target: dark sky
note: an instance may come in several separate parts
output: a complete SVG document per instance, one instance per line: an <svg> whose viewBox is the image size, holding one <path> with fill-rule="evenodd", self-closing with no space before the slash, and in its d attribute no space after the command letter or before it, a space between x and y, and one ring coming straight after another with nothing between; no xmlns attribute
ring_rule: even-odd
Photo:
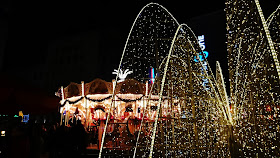
<svg viewBox="0 0 280 158"><path fill-rule="evenodd" d="M9 0L0 2L0 20L5 22L1 24L2 32L8 32L8 34L2 37L2 43L4 43L3 57L2 59L1 72L11 74L16 76L17 71L15 71L18 67L25 68L31 68L41 64L45 64L45 60L48 49L48 45L54 40L93 30L97 31L100 30L108 29L112 32L117 32L110 36L110 34L103 38L114 39L120 39L114 43L115 47L111 49L106 48L105 56L111 53L119 53L120 58L123 47L131 26L134 20L141 8L151 1L142 0L98 1L82 1L50 0L46 1L36 0L29 1L21 0ZM225 44L225 29L223 29L225 25L223 20L218 19L225 16L223 10L225 5L223 0L210 1L206 0L184 1L180 0L163 0L161 1L152 1L159 3L169 10L178 21L180 23L190 23L193 27L202 23L207 23L207 24L193 28L195 34L209 33L219 21L221 23L220 27L216 27L215 34L212 31L212 39L207 42L213 53L209 57L212 63L221 58L214 58L214 56L226 55ZM273 0L269 2L262 0L260 2L267 14L275 10L280 0ZM220 17L211 21L205 14L214 13ZM100 48L109 46L99 41ZM104 57L99 60L107 60ZM200 22L200 18L205 20ZM217 28L222 28L220 32ZM219 49L217 52L215 48ZM115 37L117 35L120 37Z"/></svg>
<svg viewBox="0 0 280 158"><path fill-rule="evenodd" d="M62 36L65 36L89 30L103 28L105 27L120 32L120 37L121 39L120 44L124 44L125 39L136 16L143 6L151 1L136 0L130 1L126 0L122 1L92 1L88 2L72 1L22 1L18 1L11 1L9 12L9 36L8 49L9 53L18 54L19 56L19 60L33 56L37 56L40 58L39 52L44 51L49 41L54 40ZM169 10L180 23L185 23L189 18L211 12L219 9L223 9L224 5L223 1L214 5L208 1L194 1L189 4L174 0L166 0L158 2ZM33 65L34 61L28 63ZM36 62L41 62L41 60L36 60Z"/></svg>

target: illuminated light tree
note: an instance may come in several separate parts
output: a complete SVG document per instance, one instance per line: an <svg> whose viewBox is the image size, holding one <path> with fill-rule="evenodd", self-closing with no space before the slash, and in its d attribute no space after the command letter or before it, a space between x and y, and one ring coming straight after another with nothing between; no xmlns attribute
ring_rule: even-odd
<svg viewBox="0 0 280 158"><path fill-rule="evenodd" d="M279 7L270 17L267 21L265 20L258 0L250 0L246 1L242 0L226 0L227 27L227 44L229 69L231 102L233 113L233 119L235 124L234 129L234 143L239 150L234 152L235 156L250 157L270 157L279 156L279 110L280 96L279 98L280 89L279 85L280 83L279 76L280 72L279 61Z"/></svg>

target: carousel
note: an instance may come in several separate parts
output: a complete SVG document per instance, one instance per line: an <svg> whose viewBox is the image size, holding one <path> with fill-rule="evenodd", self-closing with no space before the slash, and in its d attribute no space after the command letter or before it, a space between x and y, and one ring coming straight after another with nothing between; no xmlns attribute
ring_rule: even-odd
<svg viewBox="0 0 280 158"><path fill-rule="evenodd" d="M152 93L148 95L153 84L146 83L142 83L134 79L129 79L119 82L114 81L110 82L107 82L101 79L96 79L88 83L81 82L81 84L71 83L66 87L61 87L56 94L57 96L61 97L61 105L60 109L61 119L60 125L70 126L74 124L79 120L81 121L87 131L92 134L92 138L95 140L90 145L94 144L99 150L101 143L102 137L107 118L107 116L110 116L106 131L106 137L109 140L105 140L105 144L106 148L113 148L128 149L134 146L139 129L141 125L141 120L145 120L145 123L153 123L155 119L157 106L159 105L159 96ZM176 108L172 109L169 101L166 96L163 96L162 105L162 118L166 118L171 117L171 110L173 117L181 117L181 110L179 101L173 100L176 104ZM147 129L142 130L145 135L151 134L151 130L148 126ZM112 95L115 90L115 96Z"/></svg>

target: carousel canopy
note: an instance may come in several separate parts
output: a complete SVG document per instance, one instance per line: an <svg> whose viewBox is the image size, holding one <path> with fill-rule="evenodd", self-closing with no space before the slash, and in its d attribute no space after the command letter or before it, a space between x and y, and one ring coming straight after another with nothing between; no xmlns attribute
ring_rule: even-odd
<svg viewBox="0 0 280 158"><path fill-rule="evenodd" d="M116 89L118 95L118 93L121 94L143 94L144 96L145 92L145 84L142 83L134 79L128 79L124 81L117 84Z"/></svg>
<svg viewBox="0 0 280 158"><path fill-rule="evenodd" d="M61 98L61 99L60 103L62 108L66 103L73 104L77 104L84 98L90 101L95 102L101 102L108 99L112 99L111 98L113 94L113 80L112 82L108 82L98 78L88 83L82 83L80 84L71 82L69 85L61 90L61 87L56 93L56 95ZM141 98L145 96L146 92L148 89L148 93L152 87L152 84L142 83L134 79L125 79L127 80L121 82L117 82L116 89L115 91L117 99L122 100L120 101L128 102L140 100ZM156 90L155 89L152 93L151 99L153 99L157 100L158 98ZM84 91L84 97L83 94L83 89Z"/></svg>
<svg viewBox="0 0 280 158"><path fill-rule="evenodd" d="M113 91L113 87L111 82L107 82L101 79L96 79L91 82L86 84L86 90L85 88L86 94L110 94L114 93L111 91Z"/></svg>
<svg viewBox="0 0 280 158"><path fill-rule="evenodd" d="M117 83L116 88L116 94L140 94L145 95L146 88L144 83L142 83L134 79L127 79L127 80ZM106 96L109 94L113 94L113 83L111 82L107 82L101 79L96 79L88 83L85 83L85 90L84 88L85 93L84 95L91 95L104 94L108 94ZM75 97L82 96L82 84L75 83L71 82L67 87L63 88L64 98L65 99ZM57 93L59 97L62 97L61 90L60 88ZM149 88L150 90L150 86L149 84Z"/></svg>

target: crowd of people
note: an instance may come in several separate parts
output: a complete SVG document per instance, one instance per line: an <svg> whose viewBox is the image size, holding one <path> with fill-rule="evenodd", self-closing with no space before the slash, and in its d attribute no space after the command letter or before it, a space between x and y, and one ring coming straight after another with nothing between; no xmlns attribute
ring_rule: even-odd
<svg viewBox="0 0 280 158"><path fill-rule="evenodd" d="M87 141L87 133L83 126L79 120L75 123L71 124L71 126L67 126L61 125L61 126L57 123L48 124L44 123L35 123L34 121L30 120L27 124L23 123L19 123L10 127L6 132L6 151L2 151L2 156L9 158L19 157L24 158L47 158L80 157L86 153Z"/></svg>

